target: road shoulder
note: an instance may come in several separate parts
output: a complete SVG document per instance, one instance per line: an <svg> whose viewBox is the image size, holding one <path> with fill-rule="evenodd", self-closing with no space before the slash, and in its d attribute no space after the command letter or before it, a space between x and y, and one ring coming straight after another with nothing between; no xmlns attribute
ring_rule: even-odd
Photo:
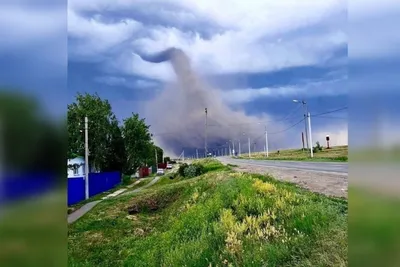
<svg viewBox="0 0 400 267"><path fill-rule="evenodd" d="M310 171L291 169L249 165L239 163L238 166L232 169L239 172L245 172L263 174L271 176L278 180L294 183L301 187L311 191L329 196L347 198L348 179L348 175L344 174L329 173L323 172Z"/></svg>

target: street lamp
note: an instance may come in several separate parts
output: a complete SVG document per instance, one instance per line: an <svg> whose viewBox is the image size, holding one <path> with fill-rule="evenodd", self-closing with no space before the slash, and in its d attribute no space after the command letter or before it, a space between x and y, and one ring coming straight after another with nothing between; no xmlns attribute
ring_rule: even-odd
<svg viewBox="0 0 400 267"><path fill-rule="evenodd" d="M307 118L308 110L306 101L302 100L301 101L299 100L293 100L294 103L298 103L303 105L304 111L304 117L305 127L305 131L306 139L307 149L310 149L309 142L307 124Z"/></svg>

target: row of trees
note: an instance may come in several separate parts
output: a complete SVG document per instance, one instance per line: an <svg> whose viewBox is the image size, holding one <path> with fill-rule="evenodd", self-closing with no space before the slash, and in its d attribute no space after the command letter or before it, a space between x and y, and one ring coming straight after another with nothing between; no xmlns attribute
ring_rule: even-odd
<svg viewBox="0 0 400 267"><path fill-rule="evenodd" d="M97 94L92 95L87 94L78 94L74 103L68 105L67 121L68 137L68 147L67 154L68 158L74 158L78 156L85 156L85 151L84 118L88 116L89 154L89 160L90 166L102 171L111 171L118 170L128 174L132 174L141 166L146 165L151 166L155 164L156 156L156 151L158 160L161 160L163 156L163 150L152 143L152 136L144 118L140 118L138 114L133 113L131 117L124 119L121 126L117 119L108 100L101 99Z"/></svg>

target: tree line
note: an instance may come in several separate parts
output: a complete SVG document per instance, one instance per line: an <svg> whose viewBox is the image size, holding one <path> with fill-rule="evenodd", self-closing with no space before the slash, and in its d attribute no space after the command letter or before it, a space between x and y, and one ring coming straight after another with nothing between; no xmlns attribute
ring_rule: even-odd
<svg viewBox="0 0 400 267"><path fill-rule="evenodd" d="M89 152L89 164L97 170L104 171L121 171L127 174L133 174L140 167L145 165L152 166L156 164L156 152L159 163L163 158L163 150L155 145L152 140L152 135L150 132L150 125L147 125L144 118L140 118L139 114L133 113L130 117L125 119L120 123L116 117L108 100L102 99L96 94L91 95L87 93L83 94L78 93L74 102L68 105L67 118L68 147L66 156L70 159L85 155L85 115L88 119L88 132L89 140L88 144Z"/></svg>

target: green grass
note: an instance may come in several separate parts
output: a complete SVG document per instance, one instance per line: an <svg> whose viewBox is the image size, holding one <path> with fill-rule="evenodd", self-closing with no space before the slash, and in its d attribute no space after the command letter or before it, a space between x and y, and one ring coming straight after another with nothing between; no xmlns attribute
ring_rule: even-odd
<svg viewBox="0 0 400 267"><path fill-rule="evenodd" d="M319 151L313 154L313 158L310 158L310 154L309 151L298 149L282 150L278 152L276 151L269 153L267 158L264 152L254 153L251 155L251 159L262 160L280 160L303 161L320 161L348 162L348 146L336 146L329 149L323 148L322 151ZM241 159L249 159L248 154L242 154Z"/></svg>
<svg viewBox="0 0 400 267"><path fill-rule="evenodd" d="M129 188L126 192L134 190L144 186L151 182L154 178L155 177L148 177L144 178L140 178L139 183L135 184L133 187Z"/></svg>
<svg viewBox="0 0 400 267"><path fill-rule="evenodd" d="M400 201L398 197L394 198L379 194L370 189L361 189L350 187L349 192L351 215L349 218L349 230L350 228L349 242L351 249L349 252L349 264L356 267L389 266L400 266L400 256L398 252L400 251L400 215L399 211Z"/></svg>
<svg viewBox="0 0 400 267"><path fill-rule="evenodd" d="M1 235L0 242L0 266L30 266L35 267L50 266L55 262L58 267L66 266L65 262L67 261L66 255L65 228L66 223L65 218L65 188L47 195L28 199L8 205L2 212L0 220L0 231Z"/></svg>
<svg viewBox="0 0 400 267"><path fill-rule="evenodd" d="M197 164L196 163L202 164L204 167L204 172L209 173L226 170L225 171L231 170L231 166L227 166L223 165L219 162L211 159L204 159L200 160L195 160L191 163ZM175 183L184 181L188 179L177 174L177 170L176 169L176 174L172 173L168 173L160 178L160 179L157 183L152 186L152 188L157 188L162 187L165 185L173 184ZM174 177L174 179L170 179L170 175Z"/></svg>
<svg viewBox="0 0 400 267"><path fill-rule="evenodd" d="M400 148L396 147L388 148L388 149L377 147L373 147L369 148L355 149L350 152L352 160L352 162L365 163L371 163L369 162L375 163L380 162L378 163L386 162L390 163L399 162L400 160Z"/></svg>
<svg viewBox="0 0 400 267"><path fill-rule="evenodd" d="M279 182L268 176L236 173L214 160L202 161L208 172L202 176L189 179L165 180L164 184L153 186L133 196L122 196L100 203L84 217L68 227L68 266L211 266L264 266L347 266L347 202L343 199L330 198L309 192L289 183Z"/></svg>
<svg viewBox="0 0 400 267"><path fill-rule="evenodd" d="M166 185L175 183L183 180L183 178L179 177L175 177L174 179L170 179L169 176L170 175L165 175L161 177L160 177L159 181L152 186L151 188L157 188L162 187Z"/></svg>

